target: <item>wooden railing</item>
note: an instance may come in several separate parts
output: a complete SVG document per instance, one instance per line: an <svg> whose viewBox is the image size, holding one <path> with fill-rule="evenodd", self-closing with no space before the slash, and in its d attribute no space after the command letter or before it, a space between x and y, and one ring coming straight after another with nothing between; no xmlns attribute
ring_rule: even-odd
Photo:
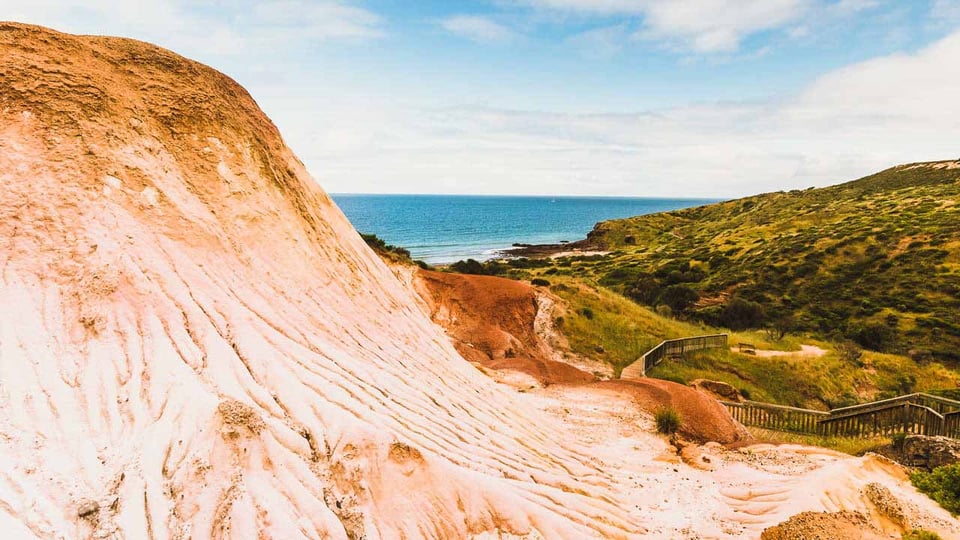
<svg viewBox="0 0 960 540"><path fill-rule="evenodd" d="M714 334L669 340L662 342L625 368L621 374L621 378L636 378L645 377L647 372L666 358L670 356L680 355L689 352L717 348L727 348L728 334Z"/></svg>
<svg viewBox="0 0 960 540"><path fill-rule="evenodd" d="M917 393L869 403L836 409L826 412L747 401L741 403L721 402L735 419L745 425L780 431L787 431L824 436L870 437L902 433L948 437L960 439L960 402L927 394Z"/></svg>

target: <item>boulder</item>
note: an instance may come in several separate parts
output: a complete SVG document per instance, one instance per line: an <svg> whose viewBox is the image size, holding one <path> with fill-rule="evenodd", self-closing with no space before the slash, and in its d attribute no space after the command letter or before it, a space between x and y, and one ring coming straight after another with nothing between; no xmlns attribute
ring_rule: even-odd
<svg viewBox="0 0 960 540"><path fill-rule="evenodd" d="M906 437L899 451L894 450L898 455L898 461L908 466L932 470L938 467L960 462L960 440L939 436L934 437L917 435L911 435Z"/></svg>
<svg viewBox="0 0 960 540"><path fill-rule="evenodd" d="M744 399L738 390L730 384L723 382L704 379L696 379L688 385L697 390L708 394L716 399L725 401L742 402Z"/></svg>

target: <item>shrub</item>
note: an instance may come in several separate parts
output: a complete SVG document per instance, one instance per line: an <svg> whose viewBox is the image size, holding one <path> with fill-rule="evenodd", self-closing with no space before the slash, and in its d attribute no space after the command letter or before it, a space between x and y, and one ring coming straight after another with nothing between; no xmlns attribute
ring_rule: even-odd
<svg viewBox="0 0 960 540"><path fill-rule="evenodd" d="M550 285L550 282L544 279L540 278L535 278L531 280L531 284L535 286L542 286L546 287Z"/></svg>
<svg viewBox="0 0 960 540"><path fill-rule="evenodd" d="M648 275L644 275L636 279L633 284L626 289L625 294L628 297L639 303L647 305L654 305L661 291L661 284L653 277Z"/></svg>
<svg viewBox="0 0 960 540"><path fill-rule="evenodd" d="M936 533L920 529L915 529L902 535L902 540L942 540L940 536Z"/></svg>
<svg viewBox="0 0 960 540"><path fill-rule="evenodd" d="M911 474L910 479L916 488L927 495L945 509L955 515L960 514L960 462L955 464L938 467L931 472L919 471Z"/></svg>
<svg viewBox="0 0 960 540"><path fill-rule="evenodd" d="M665 289L660 299L665 304L669 306L674 312L678 313L683 311L688 307L699 299L698 293L691 288L685 285L671 285Z"/></svg>
<svg viewBox="0 0 960 540"><path fill-rule="evenodd" d="M896 340L896 331L886 324L878 323L871 323L860 329L855 336L855 340L863 347L871 350L880 351L886 351L892 348Z"/></svg>
<svg viewBox="0 0 960 540"><path fill-rule="evenodd" d="M898 433L894 433L891 437L891 445L894 449L898 451L902 450L907 436L906 432L900 432Z"/></svg>
<svg viewBox="0 0 960 540"><path fill-rule="evenodd" d="M481 275L486 273L483 264L476 260L472 259L468 259L465 261L457 261L451 265L451 269L456 272L464 274Z"/></svg>
<svg viewBox="0 0 960 540"><path fill-rule="evenodd" d="M736 330L743 330L749 328L755 328L761 325L765 318L765 314L763 306L755 302L734 297L725 305L720 314L720 321L723 326Z"/></svg>
<svg viewBox="0 0 960 540"><path fill-rule="evenodd" d="M669 318L673 316L673 310L668 305L662 304L656 307L656 313L662 317Z"/></svg>
<svg viewBox="0 0 960 540"><path fill-rule="evenodd" d="M587 307L580 309L580 314L589 320L592 320L594 317L594 313L592 309Z"/></svg>
<svg viewBox="0 0 960 540"><path fill-rule="evenodd" d="M682 421L681 417L678 411L672 407L666 406L658 408L655 412L655 420L657 427L657 432L665 434L673 434L678 430Z"/></svg>
<svg viewBox="0 0 960 540"><path fill-rule="evenodd" d="M863 352L857 344L848 341L846 342L842 342L836 345L836 350L841 359L846 362L854 363L860 366L860 362Z"/></svg>

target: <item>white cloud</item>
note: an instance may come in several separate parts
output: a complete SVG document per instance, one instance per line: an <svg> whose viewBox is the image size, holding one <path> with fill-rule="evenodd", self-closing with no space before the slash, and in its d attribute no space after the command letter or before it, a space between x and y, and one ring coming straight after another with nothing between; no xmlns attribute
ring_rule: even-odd
<svg viewBox="0 0 960 540"><path fill-rule="evenodd" d="M494 21L487 17L475 15L458 15L440 21L440 25L449 32L473 41L482 42L503 42L515 39L517 35L507 27Z"/></svg>
<svg viewBox="0 0 960 540"><path fill-rule="evenodd" d="M382 35L382 20L378 15L345 2L333 0L240 0L235 2L174 0L139 0L135 2L118 2L114 0L0 0L0 19L43 25L67 32L121 35L155 43L192 57L207 61L213 56L247 56L260 53L264 46L276 45L281 42L301 45L332 40L374 39Z"/></svg>
<svg viewBox="0 0 960 540"><path fill-rule="evenodd" d="M294 40L321 41L346 38L359 39L380 38L383 34L381 28L381 18L372 12L349 4L332 1L298 0L262 0L255 3L250 18L241 14L241 19L251 27L255 28L257 36Z"/></svg>
<svg viewBox="0 0 960 540"><path fill-rule="evenodd" d="M579 114L504 110L482 107L427 109L386 107L363 116L352 115L351 110L371 111L369 104L337 107L340 117L304 118L301 105L291 105L289 117L277 120L292 143L327 188L336 191L586 194L667 196L735 196L766 191L831 184L865 175L898 163L959 157L956 143L960 135L960 64L960 31L914 54L883 57L828 73L792 98L766 102L688 106L633 114ZM338 142L335 148L327 143L310 144L317 140ZM309 134L297 128L311 125Z"/></svg>
<svg viewBox="0 0 960 540"><path fill-rule="evenodd" d="M568 37L567 42L577 48L587 57L602 58L612 57L621 51L628 40L629 28L626 23L596 28Z"/></svg>
<svg viewBox="0 0 960 540"><path fill-rule="evenodd" d="M938 22L948 24L960 21L960 0L934 0L931 9L931 17Z"/></svg>
<svg viewBox="0 0 960 540"><path fill-rule="evenodd" d="M643 20L642 29L634 35L638 38L666 43L672 47L703 53L730 52L737 50L742 40L753 33L782 27L788 23L795 21L810 8L814 0L689 0L681 2L672 0L521 0L525 4L540 9L599 16L633 16ZM850 3L863 0L843 0Z"/></svg>

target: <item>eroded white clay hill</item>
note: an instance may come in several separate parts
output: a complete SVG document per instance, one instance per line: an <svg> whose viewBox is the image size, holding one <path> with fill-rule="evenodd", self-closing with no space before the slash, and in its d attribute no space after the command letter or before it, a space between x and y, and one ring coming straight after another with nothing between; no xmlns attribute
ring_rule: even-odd
<svg viewBox="0 0 960 540"><path fill-rule="evenodd" d="M0 22L0 399L0 530L5 538L397 538L528 537L532 538L749 537L803 510L875 512L863 488L869 484L885 485L914 522L956 535L958 523L906 485L896 465L823 453L777 450L768 462L754 453L709 448L697 468L679 462L664 441L649 433L650 420L619 394L553 387L529 394L495 383L462 359L390 270L367 248L244 90L221 73L150 45L125 39L68 35L32 26Z"/></svg>

